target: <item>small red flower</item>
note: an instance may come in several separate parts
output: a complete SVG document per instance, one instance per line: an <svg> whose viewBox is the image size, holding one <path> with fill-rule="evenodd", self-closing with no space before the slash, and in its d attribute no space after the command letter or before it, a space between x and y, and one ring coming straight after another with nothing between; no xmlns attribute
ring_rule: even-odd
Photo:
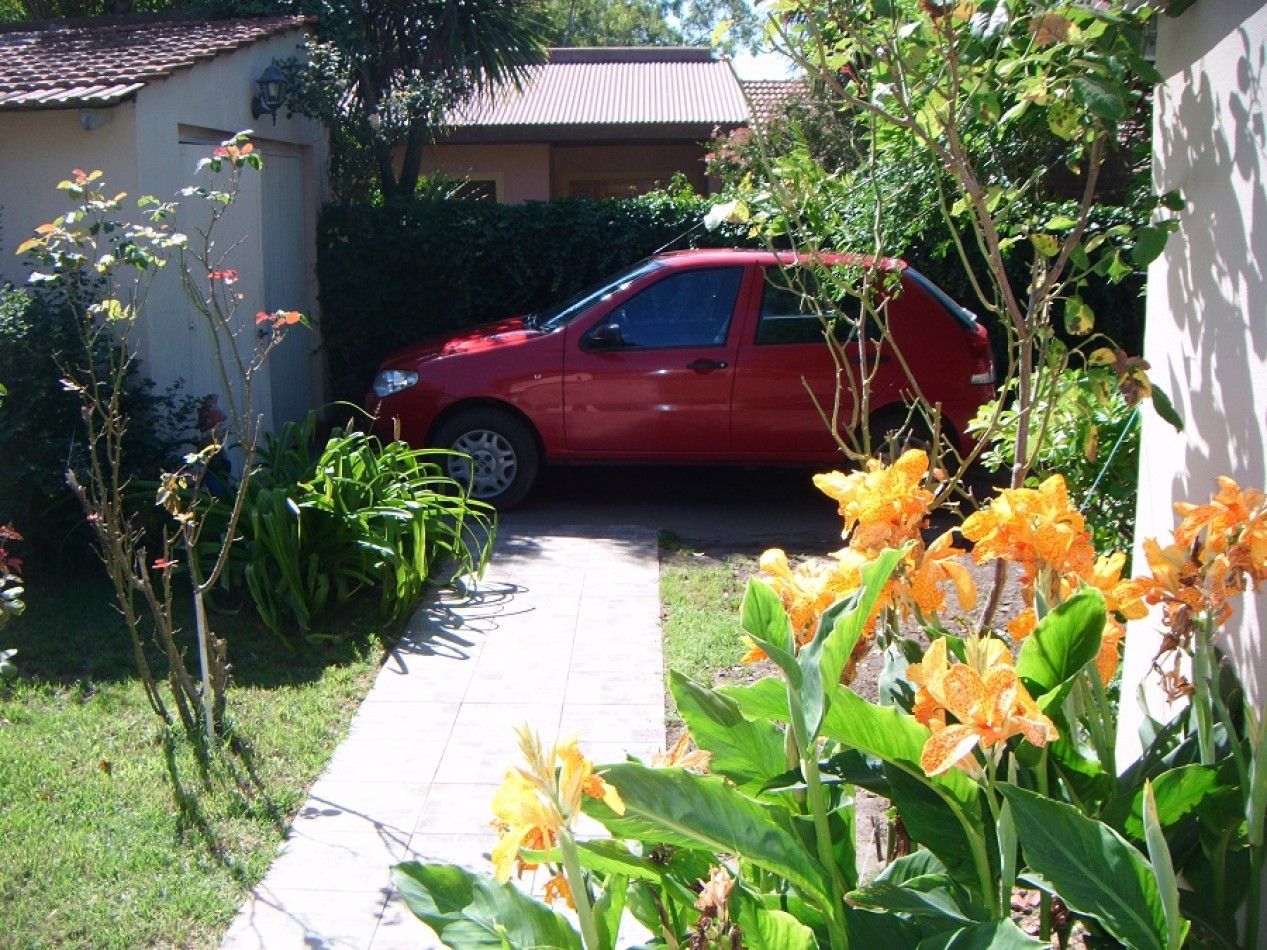
<svg viewBox="0 0 1267 950"><path fill-rule="evenodd" d="M178 563L177 561L164 558L160 558L155 560L152 566L155 569L164 571L176 566Z"/></svg>
<svg viewBox="0 0 1267 950"><path fill-rule="evenodd" d="M238 277L238 272L234 269L221 270L214 270L208 273L209 280L214 281L220 280L227 284L235 283Z"/></svg>

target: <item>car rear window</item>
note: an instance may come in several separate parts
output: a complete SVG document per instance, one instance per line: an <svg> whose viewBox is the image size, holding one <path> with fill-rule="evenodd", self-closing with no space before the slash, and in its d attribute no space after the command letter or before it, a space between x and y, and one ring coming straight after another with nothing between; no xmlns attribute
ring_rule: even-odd
<svg viewBox="0 0 1267 950"><path fill-rule="evenodd" d="M805 272L795 275L800 287L789 286L789 278L781 268L766 268L761 306L754 341L756 345L824 343L829 326L838 343L856 339L859 316L853 314L860 309L858 300L851 300L838 304L825 304L813 291L816 284L811 273ZM867 320L867 338L873 340L882 339L882 331L874 320Z"/></svg>

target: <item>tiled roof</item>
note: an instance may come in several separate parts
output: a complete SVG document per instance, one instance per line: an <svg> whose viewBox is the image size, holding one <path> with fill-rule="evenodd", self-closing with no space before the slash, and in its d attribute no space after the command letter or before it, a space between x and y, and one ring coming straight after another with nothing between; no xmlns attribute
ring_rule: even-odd
<svg viewBox="0 0 1267 950"><path fill-rule="evenodd" d="M741 82L742 87L751 104L753 119L759 123L770 119L782 104L792 99L804 96L807 90L805 82L801 80L746 80Z"/></svg>
<svg viewBox="0 0 1267 950"><path fill-rule="evenodd" d="M301 27L308 21L304 17L290 16L250 20L81 21L80 25L66 25L0 32L0 109L81 107L113 105L140 90L145 84L237 48Z"/></svg>
<svg viewBox="0 0 1267 950"><path fill-rule="evenodd" d="M508 87L468 103L449 118L454 128L524 126L647 125L736 125L748 122L748 109L740 86L728 62L713 59L707 49L673 47L552 49L549 63L531 68L521 92Z"/></svg>

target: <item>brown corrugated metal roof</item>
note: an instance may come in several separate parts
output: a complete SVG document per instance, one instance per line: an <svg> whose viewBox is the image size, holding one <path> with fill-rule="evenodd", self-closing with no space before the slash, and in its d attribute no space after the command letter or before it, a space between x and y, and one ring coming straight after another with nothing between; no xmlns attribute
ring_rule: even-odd
<svg viewBox="0 0 1267 950"><path fill-rule="evenodd" d="M747 122L749 114L744 95L729 63L713 59L706 48L643 48L553 49L549 63L531 69L520 92L507 86L490 96L478 98L457 110L450 120L455 128L519 126L657 125L735 125Z"/></svg>
<svg viewBox="0 0 1267 950"><path fill-rule="evenodd" d="M86 21L80 24L0 31L0 109L58 108L114 105L149 83L217 55L302 26L308 21L303 17L289 16L250 20L172 20Z"/></svg>

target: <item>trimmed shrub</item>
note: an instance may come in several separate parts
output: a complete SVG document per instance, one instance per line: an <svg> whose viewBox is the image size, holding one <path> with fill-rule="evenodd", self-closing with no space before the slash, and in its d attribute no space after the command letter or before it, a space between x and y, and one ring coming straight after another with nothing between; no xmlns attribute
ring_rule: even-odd
<svg viewBox="0 0 1267 950"><path fill-rule="evenodd" d="M79 399L62 384L66 366L81 365L88 358L73 315L36 292L0 284L0 376L9 392L0 410L0 524L12 524L30 543L56 544L82 521L82 511L65 486L65 472L81 462L84 436ZM126 475L154 479L178 452L192 416L193 399L180 395L178 386L159 394L154 383L134 374L123 394L122 408L129 418Z"/></svg>
<svg viewBox="0 0 1267 950"><path fill-rule="evenodd" d="M360 402L379 361L397 348L446 331L524 313L562 300L617 270L665 247L730 246L741 242L734 230L708 231L701 224L712 201L692 194L662 192L633 199L609 200L569 199L504 206L471 201L418 200L375 207L326 207L321 218L318 257L323 332L334 398Z"/></svg>

